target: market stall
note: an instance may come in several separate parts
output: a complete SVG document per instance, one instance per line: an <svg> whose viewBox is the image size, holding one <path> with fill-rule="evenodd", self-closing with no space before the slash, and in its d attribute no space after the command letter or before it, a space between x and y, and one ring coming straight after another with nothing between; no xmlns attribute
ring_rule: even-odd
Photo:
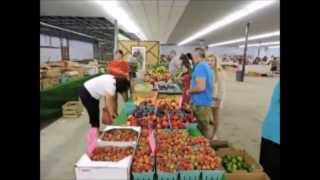
<svg viewBox="0 0 320 180"><path fill-rule="evenodd" d="M241 179L264 180L269 179L263 171L261 165L244 150L231 147L218 149L213 149L211 144L201 133L197 126L197 120L188 104L181 104L179 90L179 86L175 84L174 90L167 87L161 87L170 85L170 78L166 81L150 78L150 72L145 73L149 76L144 76L144 80L136 80L133 86L132 95L131 99L124 105L118 117L114 120L113 125L107 126L98 139L93 140L94 143L89 143L91 146L75 165L76 179L101 179L109 177L121 177L121 179L148 180L159 179L159 180L192 179L210 179L219 180L226 179L237 180ZM161 72L158 76L162 74L166 72Z"/></svg>

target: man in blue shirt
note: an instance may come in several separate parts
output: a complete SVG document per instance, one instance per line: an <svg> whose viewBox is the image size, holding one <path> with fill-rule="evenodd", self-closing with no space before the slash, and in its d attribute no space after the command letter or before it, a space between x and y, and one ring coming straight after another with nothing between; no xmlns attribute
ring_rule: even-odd
<svg viewBox="0 0 320 180"><path fill-rule="evenodd" d="M196 64L194 70L192 74L191 87L189 91L191 95L191 100L193 111L195 115L198 120L198 126L203 135L210 140L213 138L214 129L213 118L211 110L211 106L213 102L213 96L212 98L213 90L213 74L211 69L205 59L205 50L201 48L196 48L193 55L193 59Z"/></svg>
<svg viewBox="0 0 320 180"><path fill-rule="evenodd" d="M272 97L268 112L262 126L262 136L260 154L260 163L264 168L265 172L269 175L272 180L280 179L280 82L278 81L273 91Z"/></svg>

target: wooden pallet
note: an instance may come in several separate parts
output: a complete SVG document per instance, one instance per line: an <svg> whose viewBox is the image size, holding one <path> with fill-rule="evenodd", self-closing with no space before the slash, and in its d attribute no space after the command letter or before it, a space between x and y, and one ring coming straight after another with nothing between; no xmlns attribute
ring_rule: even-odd
<svg viewBox="0 0 320 180"><path fill-rule="evenodd" d="M78 101L70 101L66 103L65 103L62 108L63 108L63 117L70 118L76 118L80 116L83 110L83 108L80 102Z"/></svg>

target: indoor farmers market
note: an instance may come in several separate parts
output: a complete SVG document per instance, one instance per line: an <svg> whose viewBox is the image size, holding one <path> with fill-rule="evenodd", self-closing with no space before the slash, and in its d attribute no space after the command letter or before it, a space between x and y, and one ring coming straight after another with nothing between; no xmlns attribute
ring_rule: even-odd
<svg viewBox="0 0 320 180"><path fill-rule="evenodd" d="M40 0L40 149L40 175L42 180L198 180L280 180L280 0L102 0L56 1Z"/></svg>

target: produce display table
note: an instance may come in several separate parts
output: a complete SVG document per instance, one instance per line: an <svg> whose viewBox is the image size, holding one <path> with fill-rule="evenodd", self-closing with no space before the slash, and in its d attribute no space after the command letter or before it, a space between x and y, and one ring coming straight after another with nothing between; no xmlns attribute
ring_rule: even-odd
<svg viewBox="0 0 320 180"><path fill-rule="evenodd" d="M123 106L119 114L113 122L113 126L117 126L118 130L112 132L103 131L104 133L97 142L104 141L114 145L95 147L96 152L87 157L88 161L99 164L109 162L102 168L105 168L104 173L101 177L124 177L121 179L148 180L156 179L160 180L189 179L206 179L224 180L228 177L233 180L239 179L243 177L252 177L256 180L256 177L264 175L260 168L257 171L251 172L249 164L255 164L256 168L260 165L243 151L219 150L220 156L216 155L217 149L215 151L210 141L203 136L197 125L197 120L189 106L180 104L181 96L165 94L161 94L148 86L147 84L141 85L141 81L134 80L132 84L140 84L139 88L133 88L131 97ZM98 172L100 167L92 166L92 172L78 170L77 177L91 179L96 177L94 172ZM131 167L131 169L115 173L114 165L123 162L127 159L131 159L126 164L126 168ZM128 132L127 128L142 128L136 138L130 139L132 133ZM110 160L110 153L116 157L125 157L121 160ZM87 167L89 163L85 162L84 164L77 164L82 167ZM128 141L135 145L127 146ZM245 168L246 172L242 172Z"/></svg>
<svg viewBox="0 0 320 180"><path fill-rule="evenodd" d="M128 121L128 117L129 117L131 109L134 104L133 100L131 99L129 99L129 101L125 103L118 116L115 120L113 124L114 125L126 125ZM202 134L198 127L193 124L186 127L190 135L195 137L197 136L201 136Z"/></svg>

